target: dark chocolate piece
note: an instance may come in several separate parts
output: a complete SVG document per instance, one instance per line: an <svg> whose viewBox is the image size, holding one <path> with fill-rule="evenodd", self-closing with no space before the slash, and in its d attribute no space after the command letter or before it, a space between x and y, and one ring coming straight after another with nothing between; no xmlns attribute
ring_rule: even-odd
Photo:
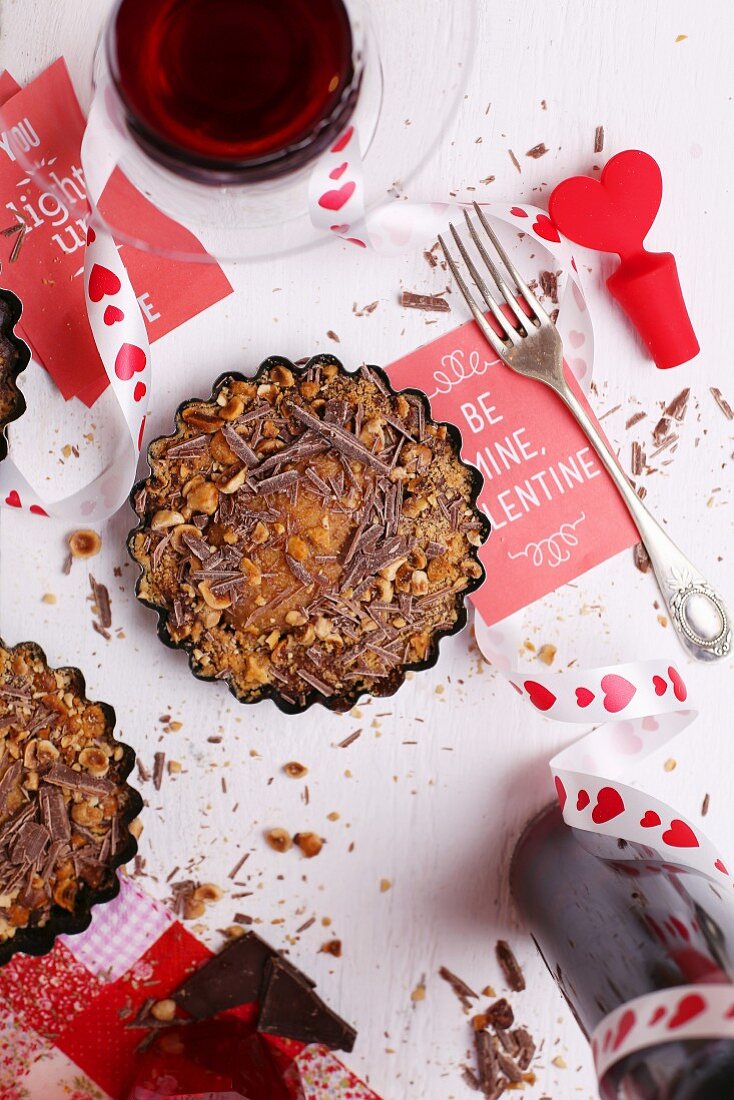
<svg viewBox="0 0 734 1100"><path fill-rule="evenodd" d="M524 976L515 956L507 942L503 940L498 940L496 946L496 957L501 968L507 984L512 991L519 992L526 988Z"/></svg>
<svg viewBox="0 0 734 1100"><path fill-rule="evenodd" d="M273 957L269 962L265 980L265 987L257 1029L263 1033L297 1040L307 1043L319 1043L332 1050L352 1051L356 1037L356 1031L329 1008L318 996L303 974L296 971L280 957Z"/></svg>

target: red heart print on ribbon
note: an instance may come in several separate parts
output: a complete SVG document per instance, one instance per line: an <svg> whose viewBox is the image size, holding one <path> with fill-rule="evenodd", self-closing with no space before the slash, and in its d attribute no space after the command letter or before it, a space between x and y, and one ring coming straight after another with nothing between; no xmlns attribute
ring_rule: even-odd
<svg viewBox="0 0 734 1100"><path fill-rule="evenodd" d="M558 231L553 223L547 215L539 214L533 224L532 229L538 236L547 241L556 243L560 243L560 237Z"/></svg>
<svg viewBox="0 0 734 1100"><path fill-rule="evenodd" d="M510 209L510 213L516 217L521 218L526 218L529 216L527 212L521 208L514 206Z"/></svg>
<svg viewBox="0 0 734 1100"><path fill-rule="evenodd" d="M5 499L5 502L8 506L16 508L21 508L22 506L20 496L16 490L12 490Z"/></svg>
<svg viewBox="0 0 734 1100"><path fill-rule="evenodd" d="M322 194L318 200L319 206L325 209L337 212L344 207L356 190L356 185L353 181L349 181L337 189L328 191Z"/></svg>
<svg viewBox="0 0 734 1100"><path fill-rule="evenodd" d="M624 813L625 807L624 801L619 793L615 788L606 786L600 789L597 796L597 802L592 813L592 819L597 824L603 824L615 818Z"/></svg>
<svg viewBox="0 0 734 1100"><path fill-rule="evenodd" d="M116 323L123 321L125 316L124 312L116 306L108 305L105 310L103 317L104 324L110 327Z"/></svg>
<svg viewBox="0 0 734 1100"><path fill-rule="evenodd" d="M668 674L672 683L675 696L678 701L683 702L687 699L687 688L682 678L673 665L668 668Z"/></svg>
<svg viewBox="0 0 734 1100"><path fill-rule="evenodd" d="M557 795L561 810L564 808L567 797L567 793L562 780L559 776L554 776L554 784L556 789Z"/></svg>
<svg viewBox="0 0 734 1100"><path fill-rule="evenodd" d="M667 691L668 685L665 679L659 675L655 675L652 680L655 693L658 697L662 697L665 693Z"/></svg>
<svg viewBox="0 0 734 1100"><path fill-rule="evenodd" d="M725 865L721 859L717 859L714 865L717 870L726 875L728 875L728 871Z"/></svg>
<svg viewBox="0 0 734 1100"><path fill-rule="evenodd" d="M636 1023L636 1014L632 1009L628 1009L621 1016L618 1024L615 1038L612 1047L614 1051L618 1050Z"/></svg>
<svg viewBox="0 0 734 1100"><path fill-rule="evenodd" d="M88 288L89 297L93 303L99 302L105 296L113 296L121 290L121 280L116 274L100 264L95 263L90 274Z"/></svg>
<svg viewBox="0 0 734 1100"><path fill-rule="evenodd" d="M601 679L601 687L604 694L604 708L611 713L618 713L626 708L636 693L637 689L631 682L624 677L614 673L608 673Z"/></svg>
<svg viewBox="0 0 734 1100"><path fill-rule="evenodd" d="M678 1004L675 1012L668 1022L667 1027L670 1030L676 1030L689 1021L700 1015L707 1008L705 999L700 994L694 993L683 997Z"/></svg>
<svg viewBox="0 0 734 1100"><path fill-rule="evenodd" d="M662 838L664 843L672 847L685 848L695 848L699 846L699 842L692 828L685 822L679 819L674 819L671 823L670 828L664 832Z"/></svg>
<svg viewBox="0 0 734 1100"><path fill-rule="evenodd" d="M128 381L137 373L143 371L147 362L147 357L144 351L136 345L124 343L121 347L115 359L115 372L118 378L123 381Z"/></svg>
<svg viewBox="0 0 734 1100"><path fill-rule="evenodd" d="M557 697L544 685L532 680L526 680L524 686L531 701L536 708L544 712L549 710L557 700Z"/></svg>
<svg viewBox="0 0 734 1100"><path fill-rule="evenodd" d="M590 804L590 797L587 791L583 789L578 792L576 807L578 812L580 812Z"/></svg>
<svg viewBox="0 0 734 1100"><path fill-rule="evenodd" d="M146 385L142 381L138 381L135 386L134 393L133 392L134 401L137 402L141 401L145 395L147 391Z"/></svg>
<svg viewBox="0 0 734 1100"><path fill-rule="evenodd" d="M330 171L329 174L329 178L335 180L339 180L344 173L348 167L348 162L344 160L344 162Z"/></svg>
<svg viewBox="0 0 734 1100"><path fill-rule="evenodd" d="M575 694L578 706L583 709L589 706L595 698L595 693L586 687L580 687L575 689Z"/></svg>
<svg viewBox="0 0 734 1100"><path fill-rule="evenodd" d="M337 140L331 148L331 153L338 153L344 150L351 140L354 134L354 126L349 126L341 136Z"/></svg>
<svg viewBox="0 0 734 1100"><path fill-rule="evenodd" d="M644 828L650 828L658 826L661 824L661 819L658 813L653 810L648 810L640 820L640 825Z"/></svg>
<svg viewBox="0 0 734 1100"><path fill-rule="evenodd" d="M658 1006L650 1018L648 1022L648 1026L651 1027L658 1023L666 1014L667 1009L663 1006Z"/></svg>

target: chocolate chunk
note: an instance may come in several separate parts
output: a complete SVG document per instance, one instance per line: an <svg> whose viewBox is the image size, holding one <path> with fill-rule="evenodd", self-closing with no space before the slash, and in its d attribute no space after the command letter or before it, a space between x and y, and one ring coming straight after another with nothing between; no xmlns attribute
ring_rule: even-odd
<svg viewBox="0 0 734 1100"><path fill-rule="evenodd" d="M10 856L12 863L18 863L23 862L34 863L42 853L49 839L48 831L43 826L28 820L19 831L13 845Z"/></svg>
<svg viewBox="0 0 734 1100"><path fill-rule="evenodd" d="M229 425L224 425L221 430L223 437L233 453L244 462L248 468L254 468L260 461L259 457L234 428Z"/></svg>
<svg viewBox="0 0 734 1100"><path fill-rule="evenodd" d="M267 964L272 959L280 959L278 953L253 932L249 932L205 963L172 994L173 999L195 1019L205 1019L231 1008L261 1000ZM280 960L284 966L290 967L286 960ZM301 975L302 980L309 984L309 979Z"/></svg>
<svg viewBox="0 0 734 1100"><path fill-rule="evenodd" d="M489 1033L483 1030L477 1030L475 1034L475 1046L477 1061L477 1065L480 1088L486 1097L492 1096L498 1083L498 1067L497 1060Z"/></svg>
<svg viewBox="0 0 734 1100"><path fill-rule="evenodd" d="M600 125L595 128L594 147L594 153L601 153L604 147L605 133L603 125Z"/></svg>
<svg viewBox="0 0 734 1100"><path fill-rule="evenodd" d="M536 1047L535 1043L527 1029L521 1027L514 1030L512 1034L518 1045L519 1049L519 1053L517 1057L517 1062L521 1069L526 1070L530 1066Z"/></svg>
<svg viewBox="0 0 734 1100"><path fill-rule="evenodd" d="M19 760L11 764L6 770L0 782L0 809L4 811L8 796L19 782L23 767L22 762Z"/></svg>
<svg viewBox="0 0 734 1100"><path fill-rule="evenodd" d="M281 958L273 957L268 964L258 1026L258 1030L264 1033L301 1041L305 1043L319 1043L332 1050L352 1051L356 1037L356 1030L335 1014L318 996L303 975L296 971Z"/></svg>
<svg viewBox="0 0 734 1100"><path fill-rule="evenodd" d="M463 1007L468 1010L472 1007L470 998L476 1000L478 996L466 983L447 968L443 966L439 970L439 974L451 987L453 991L460 1001Z"/></svg>
<svg viewBox="0 0 734 1100"><path fill-rule="evenodd" d="M494 1027L500 1029L507 1029L513 1026L514 1020L514 1015L512 1007L505 998L501 998L492 1004L484 1013L489 1023Z"/></svg>
<svg viewBox="0 0 734 1100"><path fill-rule="evenodd" d="M426 295L403 290L400 301L402 306L406 308L411 308L425 311L450 312L450 304L446 298L436 295Z"/></svg>

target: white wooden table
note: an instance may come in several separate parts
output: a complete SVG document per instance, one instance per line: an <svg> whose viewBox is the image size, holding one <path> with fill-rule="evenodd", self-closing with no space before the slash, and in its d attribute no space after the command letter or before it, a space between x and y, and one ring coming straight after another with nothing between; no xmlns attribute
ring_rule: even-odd
<svg viewBox="0 0 734 1100"><path fill-rule="evenodd" d="M439 667L410 681L394 699L362 705L359 714L336 718L317 708L304 717L287 719L268 704L240 709L225 690L192 680L183 655L167 651L155 636L153 616L133 599L134 571L123 546L132 515L124 509L102 528L103 550L91 569L111 590L115 635L108 643L92 630L86 569L80 563L62 576L66 529L3 511L0 517L0 628L8 644L30 637L44 646L52 663L74 663L86 672L90 694L115 705L120 731L149 767L157 750L183 766L156 791L145 783L144 886L164 899L174 868L228 891L197 929L214 946L238 911L314 977L327 1001L358 1026L360 1039L349 1061L386 1099L471 1097L459 1074L471 1040L465 1017L436 970L444 964L475 986L502 985L492 950L498 934L513 941L526 970L529 992L513 999L519 1016L544 1043L533 1097L594 1097L595 1079L586 1045L514 914L506 889L508 857L523 821L550 797L547 758L579 734L533 713L480 659L468 631L444 646ZM540 202L558 179L592 167L595 127L606 127L605 154L641 147L659 158L668 190L650 244L675 250L703 350L697 362L665 374L652 367L603 287L610 260L583 256L597 339L597 412L622 406L603 423L627 463L632 438L648 439L658 408L689 384L693 401L673 463L648 480L648 501L731 601L733 429L708 392L715 385L734 400L725 292L731 286L732 120L731 46L734 10L729 0L600 3L576 0L483 0L479 56L459 118L408 195L420 200L458 194ZM426 328L426 315L399 308L400 287L430 291L432 274L421 256L382 261L335 243L328 250L231 269L236 294L154 346L156 381L150 432L168 431L174 406L228 368L250 369L274 351L295 358L321 350L335 351L347 362L388 362L459 321L458 310ZM527 638L559 647L555 665L604 663L670 652L686 660L655 614L656 587L624 554L551 597L527 615ZM672 752L678 767L665 771L663 755L649 763L639 780L698 821L703 794L711 794L706 827L725 852L732 833L730 716L734 707L734 681L729 664L688 670L701 717ZM0 61L24 82L63 52L78 83L86 70L105 8L95 0L3 0ZM319 831L329 842L316 860L275 854L263 841L264 828ZM411 45L405 63L440 56L440 6L432 26L413 27L409 0L382 0L401 7ZM79 440L83 418L70 408L65 426L40 423L50 472L57 468L62 446ZM285 777L281 765L295 758L310 768L305 782ZM318 951L334 935L344 941L341 959ZM249 851L249 858L234 888L226 873ZM537 161L523 153L542 140L551 151ZM649 415L631 432L624 422L638 407ZM358 318L351 307L378 299L377 311ZM347 749L335 746L357 728L363 732ZM414 1003L410 993L423 981L426 999ZM163 714L182 724L165 733ZM522 174L510 163L509 147L519 156ZM314 915L317 921L299 936L295 930Z"/></svg>

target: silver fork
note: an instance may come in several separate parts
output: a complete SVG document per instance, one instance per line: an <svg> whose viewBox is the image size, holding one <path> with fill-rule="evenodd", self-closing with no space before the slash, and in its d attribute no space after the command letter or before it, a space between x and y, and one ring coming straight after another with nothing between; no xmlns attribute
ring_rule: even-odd
<svg viewBox="0 0 734 1100"><path fill-rule="evenodd" d="M498 335L470 290L443 238L439 240L451 272L484 336L502 361L518 374L540 381L552 389L571 411L588 438L623 498L647 551L672 622L683 644L697 660L716 660L728 655L731 648L731 620L721 597L679 549L649 512L635 492L612 451L569 385L564 375L562 338L543 307L515 267L478 204L473 207L486 235L486 243L479 234L468 212L464 213L470 236L495 286L491 290L453 224L450 228L454 241L474 283L500 331ZM530 317L522 307L521 300L528 307ZM487 246L496 254L494 260Z"/></svg>

